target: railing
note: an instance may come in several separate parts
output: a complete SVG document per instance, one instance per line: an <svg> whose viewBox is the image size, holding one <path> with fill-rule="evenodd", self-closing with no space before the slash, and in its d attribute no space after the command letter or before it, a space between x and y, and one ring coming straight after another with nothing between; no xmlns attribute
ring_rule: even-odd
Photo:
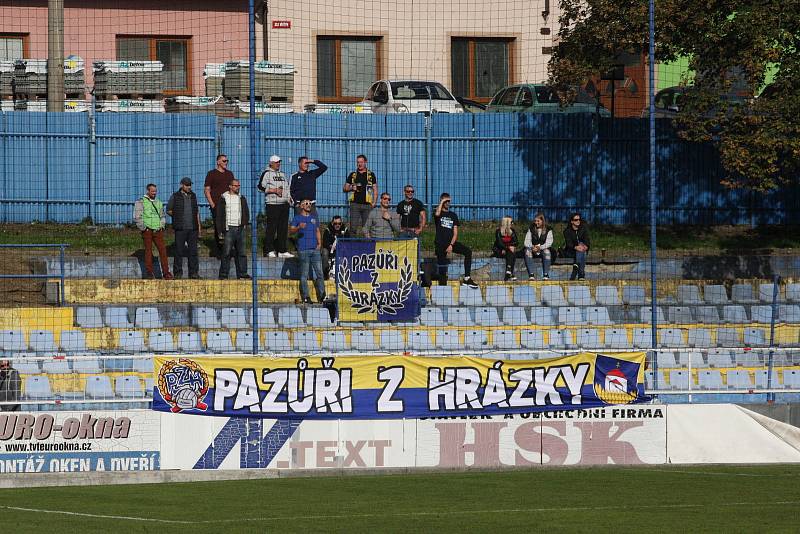
<svg viewBox="0 0 800 534"><path fill-rule="evenodd" d="M63 306L65 302L65 250L70 244L59 243L61 244L0 244L0 248L13 249L34 249L45 248L52 249L59 248L60 281L59 300L58 305ZM50 279L54 277L48 273L42 274L0 274L0 279Z"/></svg>

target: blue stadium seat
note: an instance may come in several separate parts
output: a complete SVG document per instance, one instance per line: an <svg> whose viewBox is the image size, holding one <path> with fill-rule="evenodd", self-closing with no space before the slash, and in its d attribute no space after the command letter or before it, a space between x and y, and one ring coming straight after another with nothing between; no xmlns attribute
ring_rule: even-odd
<svg viewBox="0 0 800 534"><path fill-rule="evenodd" d="M563 291L560 285L554 285L545 285L541 287L541 300L543 304L553 307L567 306L569 304L565 298Z"/></svg>
<svg viewBox="0 0 800 534"><path fill-rule="evenodd" d="M215 308L207 307L196 307L192 309L192 324L196 327L202 329L217 329L221 328L221 324L217 315L217 312Z"/></svg>
<svg viewBox="0 0 800 534"><path fill-rule="evenodd" d="M739 389L748 390L753 389L754 385L752 380L751 380L749 371L743 370L738 370L734 369L727 372L727 385L729 389Z"/></svg>
<svg viewBox="0 0 800 534"><path fill-rule="evenodd" d="M646 295L644 286L632 285L625 285L622 289L622 300L624 304L631 305L636 305L640 306L646 304Z"/></svg>
<svg viewBox="0 0 800 534"><path fill-rule="evenodd" d="M135 312L135 328L162 328L163 326L158 309L154 307L138 307Z"/></svg>
<svg viewBox="0 0 800 534"><path fill-rule="evenodd" d="M800 323L800 305L794 304L782 304L778 306L778 315L780 322L793 324Z"/></svg>
<svg viewBox="0 0 800 534"><path fill-rule="evenodd" d="M698 371L698 387L703 390L718 390L725 389L720 371L716 369L702 369Z"/></svg>
<svg viewBox="0 0 800 534"><path fill-rule="evenodd" d="M518 285L513 287L513 303L520 306L537 306L541 304L537 296L536 288L528 285Z"/></svg>
<svg viewBox="0 0 800 534"><path fill-rule="evenodd" d="M508 306L512 305L512 302L509 289L506 285L488 285L486 288L486 301L489 306Z"/></svg>
<svg viewBox="0 0 800 534"><path fill-rule="evenodd" d="M780 382L778 370L773 369L771 376L771 380L769 382L768 379L769 375L767 370L763 369L755 370L755 388L760 389L767 389L771 388L773 389L782 388L784 385Z"/></svg>
<svg viewBox="0 0 800 534"><path fill-rule="evenodd" d="M443 326L446 324L444 317L442 308L436 307L421 307L420 321L423 326Z"/></svg>
<svg viewBox="0 0 800 534"><path fill-rule="evenodd" d="M730 350L724 349L709 349L707 353L708 363L709 367L722 368L733 367L733 359Z"/></svg>
<svg viewBox="0 0 800 534"><path fill-rule="evenodd" d="M73 372L68 361L62 356L47 360L42 361L42 372L49 375L60 374L70 374Z"/></svg>
<svg viewBox="0 0 800 534"><path fill-rule="evenodd" d="M684 340L682 330L675 328L668 328L664 329L658 329L658 341L660 346L667 347L687 347L686 343Z"/></svg>
<svg viewBox="0 0 800 534"><path fill-rule="evenodd" d="M765 331L761 328L746 328L744 331L744 345L750 347L764 347L768 345L768 343L765 337Z"/></svg>
<svg viewBox="0 0 800 534"><path fill-rule="evenodd" d="M652 345L652 334L651 329L647 328L634 328L633 331L633 348L650 348Z"/></svg>
<svg viewBox="0 0 800 534"><path fill-rule="evenodd" d="M349 350L350 346L347 340L345 331L341 330L328 330L322 332L322 338L321 349L336 352Z"/></svg>
<svg viewBox="0 0 800 534"><path fill-rule="evenodd" d="M381 349L389 351L402 351L405 347L402 332L398 330L384 330L380 332L380 345ZM430 341L429 337L427 341Z"/></svg>
<svg viewBox="0 0 800 534"><path fill-rule="evenodd" d="M699 368L707 368L708 364L704 360L700 351L696 351L688 352L680 351L676 353L676 358L679 366L684 367L688 367L690 363L692 368L696 369Z"/></svg>
<svg viewBox="0 0 800 534"><path fill-rule="evenodd" d="M605 342L605 346L610 349L627 349L631 348L631 344L628 340L626 328L618 329L606 328L604 334Z"/></svg>
<svg viewBox="0 0 800 534"><path fill-rule="evenodd" d="M485 350L489 348L487 332L482 329L469 329L465 331L464 336L465 341L464 345L467 349L474 350Z"/></svg>
<svg viewBox="0 0 800 534"><path fill-rule="evenodd" d="M590 288L584 285L570 285L567 289L567 300L570 306L591 306L595 303L593 297L592 299Z"/></svg>
<svg viewBox="0 0 800 534"><path fill-rule="evenodd" d="M221 309L221 324L223 328L238 330L236 329L244 329L249 327L248 315L245 309L241 307L226 307ZM266 326L259 323L259 327L264 327Z"/></svg>
<svg viewBox="0 0 800 534"><path fill-rule="evenodd" d="M659 370L656 375L652 370L645 370L645 386L646 390L659 390L666 389L667 385L664 376L663 372ZM656 385L656 378L658 379L658 383Z"/></svg>
<svg viewBox="0 0 800 534"><path fill-rule="evenodd" d="M81 352L87 350L84 331L76 330L62 330L60 336L60 347L63 352Z"/></svg>
<svg viewBox="0 0 800 534"><path fill-rule="evenodd" d="M357 331L353 331L351 335L351 341L354 350L368 352L376 350L376 348L374 332L370 330L361 330Z"/></svg>
<svg viewBox="0 0 800 534"><path fill-rule="evenodd" d="M717 306L699 306L695 308L695 318L696 322L704 324L717 324L721 323L719 312Z"/></svg>
<svg viewBox="0 0 800 534"><path fill-rule="evenodd" d="M198 353L203 352L202 340L199 332L195 331L180 331L178 334L178 349L180 352L193 353Z"/></svg>
<svg viewBox="0 0 800 534"><path fill-rule="evenodd" d="M141 331L133 330L125 330L119 332L119 342L118 347L120 351L131 353L145 352L147 350L145 344L143 333Z"/></svg>
<svg viewBox="0 0 800 534"><path fill-rule="evenodd" d="M102 370L99 359L95 355L89 354L81 355L75 354L72 362L73 372L81 374L98 374L102 372ZM150 370L152 373L152 364L150 364Z"/></svg>
<svg viewBox="0 0 800 534"><path fill-rule="evenodd" d="M557 329L550 329L548 332L548 336L547 343L548 347L552 349L563 349L567 348L567 342L566 344L564 333L569 331Z"/></svg>
<svg viewBox="0 0 800 534"><path fill-rule="evenodd" d="M76 324L83 328L100 328L105 327L99 307L78 307L75 312L76 314Z"/></svg>
<svg viewBox="0 0 800 534"><path fill-rule="evenodd" d="M535 306L531 308L531 317L530 324L542 326L552 326L556 324L553 314L553 308L542 306Z"/></svg>
<svg viewBox="0 0 800 534"><path fill-rule="evenodd" d="M274 328L277 326L272 308L266 308L260 307L257 309L258 325L259 328Z"/></svg>
<svg viewBox="0 0 800 534"><path fill-rule="evenodd" d="M110 357L103 359L103 366L106 372L130 372L133 367L135 359L131 358Z"/></svg>
<svg viewBox="0 0 800 534"><path fill-rule="evenodd" d="M278 323L281 327L288 328L304 327L305 323L300 308L295 306L278 307Z"/></svg>
<svg viewBox="0 0 800 534"><path fill-rule="evenodd" d="M288 332L284 331L268 331L264 333L265 341L265 347L268 352L289 352L291 349Z"/></svg>
<svg viewBox="0 0 800 534"><path fill-rule="evenodd" d="M800 389L800 370L786 369L783 372L783 384L785 388L790 389Z"/></svg>
<svg viewBox="0 0 800 534"><path fill-rule="evenodd" d="M598 330L591 328L586 328L577 330L576 342L577 346L583 348L600 348L603 346L600 342L600 338Z"/></svg>
<svg viewBox="0 0 800 534"><path fill-rule="evenodd" d="M236 330L235 343L235 347L237 352L251 353L253 349L253 334L252 330ZM257 347L257 351L261 351L263 347L259 337Z"/></svg>
<svg viewBox="0 0 800 534"><path fill-rule="evenodd" d="M716 342L717 346L724 347L734 347L741 346L741 339L738 331L734 328L717 328Z"/></svg>
<svg viewBox="0 0 800 534"><path fill-rule="evenodd" d="M24 378L24 394L23 398L27 400L43 400L52 399L53 395L48 377L44 375L32 375Z"/></svg>
<svg viewBox="0 0 800 534"><path fill-rule="evenodd" d="M669 377L669 389L676 390L688 390L690 382L689 383L690 377L687 370L672 369L674 370L670 370Z"/></svg>
<svg viewBox="0 0 800 534"><path fill-rule="evenodd" d="M473 322L468 308L464 307L452 307L447 309L447 319L449 324L453 326L473 326Z"/></svg>
<svg viewBox="0 0 800 534"><path fill-rule="evenodd" d="M460 340L458 330L437 330L435 334L436 342L436 347L445 350L454 350L463 349L464 347Z"/></svg>
<svg viewBox="0 0 800 534"><path fill-rule="evenodd" d="M0 330L0 349L9 352L28 351L28 345L25 339L24 331L19 330Z"/></svg>
<svg viewBox="0 0 800 534"><path fill-rule="evenodd" d="M124 307L107 307L105 310L105 325L112 328L129 329L135 326L129 321L128 309Z"/></svg>
<svg viewBox="0 0 800 534"><path fill-rule="evenodd" d="M640 308L640 323L652 323L652 307L648 306L644 306ZM662 307L658 306L656 310L656 320L658 324L662 324L666 323L664 313Z"/></svg>
<svg viewBox="0 0 800 534"><path fill-rule="evenodd" d="M520 348L520 344L517 340L516 332L513 330L499 329L492 331L492 344L497 348L511 350Z"/></svg>
<svg viewBox="0 0 800 534"><path fill-rule="evenodd" d="M685 306L670 306L667 312L667 316L670 323L679 324L690 324L694 323L694 318L693 318L689 307Z"/></svg>
<svg viewBox="0 0 800 534"><path fill-rule="evenodd" d="M674 352L668 351L657 351L656 354L656 361L659 368L664 369L668 369L678 367Z"/></svg>
<svg viewBox="0 0 800 534"><path fill-rule="evenodd" d="M454 306L457 304L454 297L452 286L447 285L443 286L435 285L431 287L431 300L434 305L439 306Z"/></svg>
<svg viewBox="0 0 800 534"><path fill-rule="evenodd" d="M459 304L467 306L481 306L485 305L480 288L474 288L463 285L459 289Z"/></svg>
<svg viewBox="0 0 800 534"><path fill-rule="evenodd" d="M519 306L510 306L502 308L502 320L503 324L511 326L522 326L531 324L524 308ZM551 322L552 320L552 314L551 316Z"/></svg>
<svg viewBox="0 0 800 534"><path fill-rule="evenodd" d="M115 397L109 376L105 375L91 375L86 378L85 393L87 398L96 399L111 399Z"/></svg>
<svg viewBox="0 0 800 534"><path fill-rule="evenodd" d="M144 358L137 358L133 359L132 365L130 369L134 372L141 373L153 373L153 361L152 357L146 357Z"/></svg>
<svg viewBox="0 0 800 534"><path fill-rule="evenodd" d="M431 339L429 331L425 330L421 331L416 330L408 332L408 345L411 350L424 351L434 350L435 346Z"/></svg>
<svg viewBox="0 0 800 534"><path fill-rule="evenodd" d="M695 285L679 285L677 289L677 300L680 304L689 305L700 305L704 303L700 293L699 288Z"/></svg>
<svg viewBox="0 0 800 534"><path fill-rule="evenodd" d="M123 398L144 398L144 390L138 376L125 375L116 378L114 385L114 389L117 396Z"/></svg>
<svg viewBox="0 0 800 534"><path fill-rule="evenodd" d="M759 286L759 301L766 303L772 303L773 299L774 287L774 283L761 283ZM783 301L780 289L780 286L778 286L778 290L777 301Z"/></svg>
<svg viewBox="0 0 800 534"><path fill-rule="evenodd" d="M739 304L750 304L758 302L754 295L753 286L750 284L734 284L732 287L732 301Z"/></svg>
<svg viewBox="0 0 800 534"><path fill-rule="evenodd" d="M772 317L772 307L769 305L752 305L751 308L751 318L752 322L763 323L771 323Z"/></svg>
<svg viewBox="0 0 800 534"><path fill-rule="evenodd" d="M209 352L218 353L230 353L235 351L229 331L209 331L206 336L206 347Z"/></svg>
<svg viewBox="0 0 800 534"><path fill-rule="evenodd" d="M582 309L578 307L569 307L563 306L558 308L558 324L571 326L587 324L586 323L583 317Z"/></svg>
<svg viewBox="0 0 800 534"><path fill-rule="evenodd" d="M544 338L544 332L540 330L525 329L520 331L520 340L522 348L535 349L546 349L547 345Z"/></svg>
<svg viewBox="0 0 800 534"><path fill-rule="evenodd" d="M620 299L618 290L616 286L597 286L596 291L596 301L599 306L615 306L623 304Z"/></svg>
<svg viewBox="0 0 800 534"><path fill-rule="evenodd" d="M605 326L613 324L613 322L610 317L608 309L604 306L594 306L585 309L586 317L586 322L591 325Z"/></svg>
<svg viewBox="0 0 800 534"><path fill-rule="evenodd" d="M747 367L763 367L764 362L760 353L752 350L746 350L742 351L733 351L734 363L736 366Z"/></svg>
<svg viewBox="0 0 800 534"><path fill-rule="evenodd" d="M30 350L37 352L53 352L57 351L56 345L53 332L49 330L37 330L39 329L29 331L29 339L28 343Z"/></svg>
<svg viewBox="0 0 800 534"><path fill-rule="evenodd" d="M710 330L698 328L690 328L688 331L688 337L687 344L689 347L702 348L708 348L713 346L711 339L711 335Z"/></svg>
<svg viewBox="0 0 800 534"><path fill-rule="evenodd" d="M330 328L334 326L331 320L329 309L322 307L311 307L307 309L306 318L307 326L318 328Z"/></svg>
<svg viewBox="0 0 800 534"><path fill-rule="evenodd" d="M171 331L155 330L151 330L149 336L148 345L153 352L175 352L175 345Z"/></svg>
<svg viewBox="0 0 800 534"><path fill-rule="evenodd" d="M37 355L35 353L23 352L12 354L11 363L12 367L17 370L20 374L27 375L37 374L41 373L40 360L35 359Z"/></svg>
<svg viewBox="0 0 800 534"><path fill-rule="evenodd" d="M704 288L704 299L707 304L716 305L726 305L730 303L726 288L722 285L706 285Z"/></svg>
<svg viewBox="0 0 800 534"><path fill-rule="evenodd" d="M502 324L499 318L496 307L480 307L475 310L475 324L482 326L499 326Z"/></svg>
<svg viewBox="0 0 800 534"><path fill-rule="evenodd" d="M292 346L294 350L303 352L312 353L320 352L321 348L319 342L316 332L310 331L295 331L293 334L293 342Z"/></svg>
<svg viewBox="0 0 800 534"><path fill-rule="evenodd" d="M748 323L749 321L745 307L742 305L729 305L723 307L723 319L725 323L736 324L741 324Z"/></svg>
<svg viewBox="0 0 800 534"><path fill-rule="evenodd" d="M791 283L786 285L786 300L791 303L800 303L800 283Z"/></svg>

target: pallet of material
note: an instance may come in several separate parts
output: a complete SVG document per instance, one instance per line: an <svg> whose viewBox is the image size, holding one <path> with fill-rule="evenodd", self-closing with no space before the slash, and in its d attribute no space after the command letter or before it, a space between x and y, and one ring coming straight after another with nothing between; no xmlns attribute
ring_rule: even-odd
<svg viewBox="0 0 800 534"><path fill-rule="evenodd" d="M329 103L321 104L308 104L304 106L304 112L309 113L347 114L352 113L372 113L371 107L358 104L335 104Z"/></svg>
<svg viewBox="0 0 800 534"><path fill-rule="evenodd" d="M205 82L205 92L207 97L211 97L218 96L223 94L223 84L225 73L225 63L206 63L203 73L203 75Z"/></svg>
<svg viewBox="0 0 800 534"><path fill-rule="evenodd" d="M164 104L164 100L97 100L95 107L96 111L101 112L148 112L161 113L165 112Z"/></svg>
<svg viewBox="0 0 800 534"><path fill-rule="evenodd" d="M263 61L254 64L255 76L255 96L257 101L272 102L292 102L293 98L294 74L294 66L290 64L282 64ZM232 61L225 63L224 71L223 94L226 98L232 98L240 100L250 100L250 86L249 63L245 61Z"/></svg>
<svg viewBox="0 0 800 534"><path fill-rule="evenodd" d="M47 112L47 100L30 101L22 100L16 100L14 108L15 111L42 112ZM64 100L64 112L87 112L90 104L86 100L74 99Z"/></svg>
<svg viewBox="0 0 800 534"><path fill-rule="evenodd" d="M96 95L126 95L130 94L159 95L164 91L163 65L160 61L95 61L93 67L95 84L94 89Z"/></svg>
<svg viewBox="0 0 800 534"><path fill-rule="evenodd" d="M279 113L280 114L293 112L292 104L284 103L255 102L255 111L256 115L271 114ZM248 117L250 113L250 101L233 101L232 104L238 109L237 117Z"/></svg>
<svg viewBox="0 0 800 534"><path fill-rule="evenodd" d="M224 116L231 116L232 110L221 96L211 97L198 97L178 96L164 99L166 113L211 113Z"/></svg>

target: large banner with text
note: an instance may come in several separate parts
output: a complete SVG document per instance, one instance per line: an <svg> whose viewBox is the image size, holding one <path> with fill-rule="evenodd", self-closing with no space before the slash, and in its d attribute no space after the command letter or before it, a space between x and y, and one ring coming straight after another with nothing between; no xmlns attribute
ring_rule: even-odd
<svg viewBox="0 0 800 534"><path fill-rule="evenodd" d="M543 360L498 360L469 357L368 357L250 358L181 358L155 357L154 410L189 414L287 419L346 419L409 418L463 415L495 415L590 408L635 403L649 400L644 393L644 352L607 355L588 353Z"/></svg>
<svg viewBox="0 0 800 534"><path fill-rule="evenodd" d="M343 321L365 322L410 321L419 315L419 293L417 279L417 239L397 240L341 239L336 242L336 275L338 320Z"/></svg>

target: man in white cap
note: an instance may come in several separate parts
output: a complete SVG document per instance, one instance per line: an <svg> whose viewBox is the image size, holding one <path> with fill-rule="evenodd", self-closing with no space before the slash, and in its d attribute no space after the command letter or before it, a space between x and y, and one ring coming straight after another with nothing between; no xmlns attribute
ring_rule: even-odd
<svg viewBox="0 0 800 534"><path fill-rule="evenodd" d="M271 155L268 168L261 174L257 188L265 194L265 207L266 219L263 252L265 257L273 257L290 258L294 256L287 251L287 240L289 209L292 202L290 196L290 186L287 176L280 170L281 164L281 158L277 155Z"/></svg>

